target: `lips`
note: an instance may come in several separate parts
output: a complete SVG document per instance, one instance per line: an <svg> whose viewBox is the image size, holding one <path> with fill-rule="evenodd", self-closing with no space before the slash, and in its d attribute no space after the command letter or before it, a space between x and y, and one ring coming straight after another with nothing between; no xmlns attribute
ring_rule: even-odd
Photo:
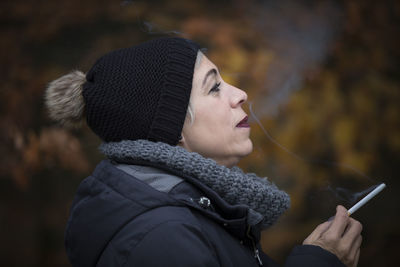
<svg viewBox="0 0 400 267"><path fill-rule="evenodd" d="M245 116L236 126L236 127L243 128L249 128L250 126L248 123L248 116Z"/></svg>

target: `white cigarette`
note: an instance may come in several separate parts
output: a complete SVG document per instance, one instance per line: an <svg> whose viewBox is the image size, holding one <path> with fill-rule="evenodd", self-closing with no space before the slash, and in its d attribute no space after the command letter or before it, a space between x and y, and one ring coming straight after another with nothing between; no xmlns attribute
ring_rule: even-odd
<svg viewBox="0 0 400 267"><path fill-rule="evenodd" d="M383 183L378 186L372 191L348 210L348 214L349 216L352 214L365 204L376 195L384 189L387 186Z"/></svg>

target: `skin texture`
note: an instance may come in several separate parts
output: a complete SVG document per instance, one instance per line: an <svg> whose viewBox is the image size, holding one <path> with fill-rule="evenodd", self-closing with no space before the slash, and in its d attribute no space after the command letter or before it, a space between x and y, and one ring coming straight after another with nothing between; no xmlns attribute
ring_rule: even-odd
<svg viewBox="0 0 400 267"><path fill-rule="evenodd" d="M214 159L218 164L230 167L236 165L241 158L251 153L253 146L249 137L250 133L250 127L237 127L238 123L244 119L247 115L242 109L242 105L247 99L247 94L243 91L223 81L217 68L206 56L202 55L199 66L195 68L190 102L194 110L195 118L193 122L186 121L183 127L182 136L180 143L186 150L198 153L205 157Z"/></svg>
<svg viewBox="0 0 400 267"><path fill-rule="evenodd" d="M360 254L360 248L362 241L361 230L362 232L362 227L361 223L348 216L347 210L342 206L337 206L336 214L333 220L322 223L304 240L303 244L316 245L335 254L345 265L350 267L357 266Z"/></svg>

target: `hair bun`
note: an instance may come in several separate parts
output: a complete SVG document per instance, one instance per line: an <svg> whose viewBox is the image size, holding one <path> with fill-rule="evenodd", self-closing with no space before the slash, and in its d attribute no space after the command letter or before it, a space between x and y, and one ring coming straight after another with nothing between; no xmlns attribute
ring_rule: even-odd
<svg viewBox="0 0 400 267"><path fill-rule="evenodd" d="M82 93L82 86L85 82L86 78L84 73L76 70L49 83L45 93L45 102L51 118L63 125L69 127L79 127L83 121L85 105Z"/></svg>

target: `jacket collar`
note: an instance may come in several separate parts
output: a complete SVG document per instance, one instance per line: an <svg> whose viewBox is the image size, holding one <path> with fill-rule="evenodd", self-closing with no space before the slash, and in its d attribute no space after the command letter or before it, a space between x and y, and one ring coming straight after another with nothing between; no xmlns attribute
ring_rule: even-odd
<svg viewBox="0 0 400 267"><path fill-rule="evenodd" d="M253 239L258 242L260 238L261 223L263 218L262 215L250 209L244 205L232 205L228 203L223 199L213 190L196 179L182 173L168 169L164 170L155 167L152 163L147 161L141 162L137 161L136 163L141 165L120 164L114 163L115 167L143 182L155 189L156 191L166 193L178 203L182 204L198 211L222 225L232 234L243 240L248 234L249 228Z"/></svg>

